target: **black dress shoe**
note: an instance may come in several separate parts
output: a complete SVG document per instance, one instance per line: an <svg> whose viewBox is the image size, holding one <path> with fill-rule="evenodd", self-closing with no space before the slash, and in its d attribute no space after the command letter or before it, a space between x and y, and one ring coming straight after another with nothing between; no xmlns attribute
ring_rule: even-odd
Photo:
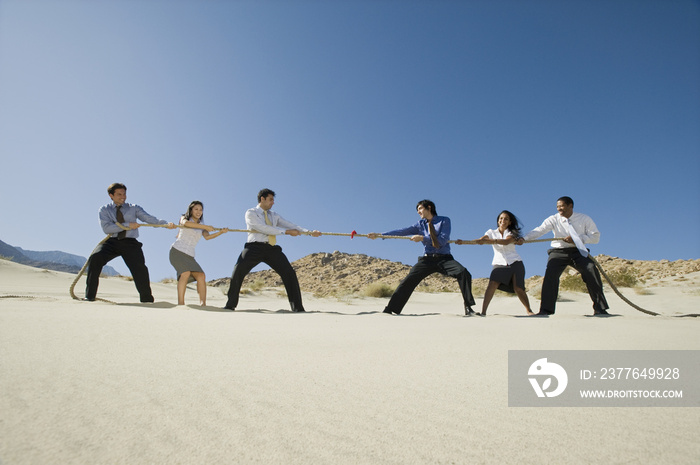
<svg viewBox="0 0 700 465"><path fill-rule="evenodd" d="M545 310L540 310L539 313L538 313L533 316L549 316L554 314L554 312L552 312Z"/></svg>
<svg viewBox="0 0 700 465"><path fill-rule="evenodd" d="M291 309L291 311L296 313L305 312L305 310L303 307L303 306L295 304L296 303L290 303Z"/></svg>
<svg viewBox="0 0 700 465"><path fill-rule="evenodd" d="M471 307L467 306L465 308L465 316L471 316L475 315L475 312Z"/></svg>
<svg viewBox="0 0 700 465"><path fill-rule="evenodd" d="M235 311L235 307L225 306L224 309L226 310Z"/></svg>
<svg viewBox="0 0 700 465"><path fill-rule="evenodd" d="M399 315L401 313L399 312L393 311L386 307L383 311L383 313Z"/></svg>
<svg viewBox="0 0 700 465"><path fill-rule="evenodd" d="M608 316L610 315L606 310L602 309L600 310L594 310L593 316Z"/></svg>

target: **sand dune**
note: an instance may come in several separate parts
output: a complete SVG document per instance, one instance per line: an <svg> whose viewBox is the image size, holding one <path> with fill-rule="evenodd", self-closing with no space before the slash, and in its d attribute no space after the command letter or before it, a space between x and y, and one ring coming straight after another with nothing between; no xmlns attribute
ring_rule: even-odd
<svg viewBox="0 0 700 465"><path fill-rule="evenodd" d="M305 296L306 314L290 314L286 300L274 288L243 297L236 313L220 310L226 300L219 290L209 289L208 307L197 307L195 290L187 291L188 306L176 306L175 284L153 283L156 304L139 304L133 283L119 278L102 279L98 296L118 303L82 302L71 300L67 290L75 275L31 268L0 259L0 464L91 463L697 463L700 459L698 408L517 408L508 406L508 349L590 349L699 350L700 319L672 316L700 311L699 273L673 278L660 278L646 295L628 295L638 305L667 315L653 318L638 312L607 291L614 318L590 318L591 308L586 294L564 293L554 318L514 318L525 313L516 298L496 297L489 310L492 316L463 318L458 293L415 294L400 317L381 314L386 299L360 298L336 299Z"/></svg>

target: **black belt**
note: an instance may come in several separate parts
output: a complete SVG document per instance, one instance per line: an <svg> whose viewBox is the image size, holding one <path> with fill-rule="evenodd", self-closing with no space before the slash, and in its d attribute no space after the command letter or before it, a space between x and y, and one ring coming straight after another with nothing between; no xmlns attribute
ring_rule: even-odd
<svg viewBox="0 0 700 465"><path fill-rule="evenodd" d="M549 253L556 251L566 253L572 253L577 252L581 253L577 247L561 247L557 248L552 248L548 250L548 254Z"/></svg>
<svg viewBox="0 0 700 465"><path fill-rule="evenodd" d="M250 242L246 243L244 247L246 248L253 247L276 247L274 246L273 246L267 242L262 242L256 241L254 242Z"/></svg>
<svg viewBox="0 0 700 465"><path fill-rule="evenodd" d="M424 258L446 258L451 259L453 255L449 254L431 254L427 253L422 256Z"/></svg>

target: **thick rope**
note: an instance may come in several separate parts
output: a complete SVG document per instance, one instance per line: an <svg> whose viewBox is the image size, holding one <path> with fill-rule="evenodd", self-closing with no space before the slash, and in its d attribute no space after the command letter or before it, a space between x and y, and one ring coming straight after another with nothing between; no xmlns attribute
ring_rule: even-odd
<svg viewBox="0 0 700 465"><path fill-rule="evenodd" d="M75 287L89 265L89 259L83 266L71 284L69 290L70 296L75 300L83 300L74 293ZM369 237L369 234L360 234L355 231L351 233L341 233L325 232L320 234L328 236L344 236L353 238L356 237ZM238 232L251 233L256 231L244 229L222 228L214 227L214 231L218 231L226 229L230 232ZM167 224L140 224L139 227L169 228ZM410 236L393 236L381 235L377 238L388 239L410 239ZM97 248L108 240L112 236L110 234L100 241L93 250L93 254ZM116 224L123 230L128 231L130 228L118 222ZM460 241L464 244L478 244L478 241ZM95 300L111 303L116 303L99 297ZM543 242L553 240L551 239L527 241L525 242ZM311 235L311 232L301 232L301 234L307 235ZM176 225L177 228L184 228L187 226L181 225ZM448 243L456 243L457 241L453 240Z"/></svg>
<svg viewBox="0 0 700 465"><path fill-rule="evenodd" d="M321 235L326 236L344 236L353 238L356 237L369 237L369 234L359 234L354 231L351 233L344 233L322 232ZM448 243L457 245L458 241L462 244L477 245L491 245L489 244L482 243L478 240L449 240ZM377 239L411 239L411 236L380 235L377 235ZM557 238L551 239L540 239L525 241L523 242L526 243L549 242ZM311 232L302 232L302 234L311 235Z"/></svg>
<svg viewBox="0 0 700 465"><path fill-rule="evenodd" d="M351 233L320 232L322 236L341 236L354 238L355 237L369 237L369 234L361 234L354 231ZM257 231L245 229L222 228L214 227L213 231L218 231L226 229L230 232L256 233ZM412 236L382 235L377 235L377 239L406 239L410 240ZM524 241L524 243L528 243L549 242L555 240L562 240L557 238L550 238L548 239L539 239ZM146 227L167 228L169 225L161 224L140 224L140 227ZM483 245L477 240L460 240L461 244L478 245ZM313 233L309 231L300 231L300 235L312 235ZM119 223L115 223L121 228L127 231L131 229ZM457 244L458 240L451 240L447 243ZM180 225L176 225L177 228L186 228L186 226Z"/></svg>
<svg viewBox="0 0 700 465"><path fill-rule="evenodd" d="M653 316L659 316L660 314L640 307L632 302L623 295L614 284L597 260L592 255L588 255L616 294L626 303L635 309L643 313ZM89 261L88 259L70 286L69 293L74 300L82 300L74 294L74 289L78 281L88 266ZM369 237L369 234L360 234L355 231L351 233L342 233L324 232L320 235L331 236L359 237ZM459 240L460 244L479 245L493 245L479 240ZM526 240L522 243L529 243L550 242L556 240L562 240L562 238L549 238L545 239ZM410 239L411 236L378 235L377 238L386 239ZM223 228L216 228L215 226L214 231L218 231L226 229L230 232L240 232L251 233L255 231L241 229ZM139 227L163 227L168 228L168 224L140 224ZM108 240L112 236L110 234L97 244L94 250ZM674 315L677 317L700 317L700 314L687 314L685 315ZM123 230L129 230L131 229L117 222L116 224ZM105 299L96 298L96 300L115 304L116 303ZM313 232L300 232L304 235L311 235ZM450 240L449 243L457 244L457 240ZM184 228L187 226L181 225L176 225L177 228Z"/></svg>
<svg viewBox="0 0 700 465"><path fill-rule="evenodd" d="M74 289L79 279L83 275L89 264L89 258L78 273L76 277L71 284L69 291L71 297L75 300L82 300L74 294ZM93 250L93 254L98 247L106 242L111 236L110 234L100 241ZM96 298L96 300L114 304L117 303L104 299L100 298Z"/></svg>
<svg viewBox="0 0 700 465"><path fill-rule="evenodd" d="M654 316L658 316L661 314L648 310L644 309L638 306L625 297L618 289L613 283L609 276L605 272L602 267L596 259L591 255L589 256L606 280L613 290L622 300L635 309L646 314ZM684 315L673 315L676 317L700 317L700 314L686 314Z"/></svg>

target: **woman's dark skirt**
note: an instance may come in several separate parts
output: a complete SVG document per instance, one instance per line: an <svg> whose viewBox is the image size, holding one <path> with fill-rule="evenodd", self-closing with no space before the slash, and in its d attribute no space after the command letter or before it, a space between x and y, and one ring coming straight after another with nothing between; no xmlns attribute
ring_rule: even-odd
<svg viewBox="0 0 700 465"><path fill-rule="evenodd" d="M513 286L513 276L515 276L515 282L517 287L524 289L525 285L524 281L525 271L524 265L522 261L517 261L509 265L504 266L502 265L494 265L489 279L500 283L498 289L510 293L515 293Z"/></svg>
<svg viewBox="0 0 700 465"><path fill-rule="evenodd" d="M176 269L178 282L183 272L204 272L198 263L195 261L194 257L188 255L174 248L171 248L169 256L170 262L175 269ZM188 282L194 281L194 277L190 275Z"/></svg>

